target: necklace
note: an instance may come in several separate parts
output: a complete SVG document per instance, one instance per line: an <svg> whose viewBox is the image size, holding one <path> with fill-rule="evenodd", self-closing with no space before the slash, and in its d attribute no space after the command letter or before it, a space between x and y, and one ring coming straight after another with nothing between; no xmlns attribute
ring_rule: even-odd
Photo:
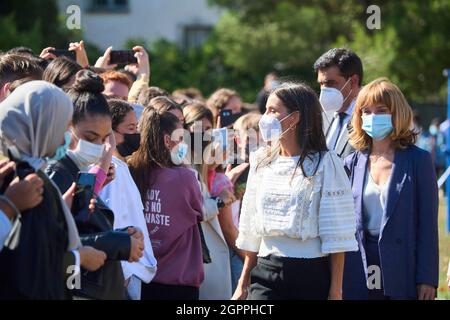
<svg viewBox="0 0 450 320"><path fill-rule="evenodd" d="M370 161L373 163L377 162L381 159L386 160L386 158L384 154L371 154L370 157Z"/></svg>
<svg viewBox="0 0 450 320"><path fill-rule="evenodd" d="M371 162L378 162L378 160L383 159L384 161L388 161L388 159L391 154L392 153L381 153L377 154L370 154L370 158Z"/></svg>

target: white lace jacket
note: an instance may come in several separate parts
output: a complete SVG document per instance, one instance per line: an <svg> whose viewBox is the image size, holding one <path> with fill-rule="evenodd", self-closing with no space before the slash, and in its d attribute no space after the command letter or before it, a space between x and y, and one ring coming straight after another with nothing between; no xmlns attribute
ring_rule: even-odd
<svg viewBox="0 0 450 320"><path fill-rule="evenodd" d="M343 166L342 160L333 151L322 153L322 159L315 175L311 176L319 159L319 154L315 155L312 160L305 160L304 165L305 172L308 177L304 177L300 167L293 173L300 157L278 157L269 165L256 169L257 163L265 150L261 149L251 155L250 164L250 170L246 192L244 196L240 220L239 234L236 244L241 249L259 253L262 237L287 237L303 241L320 237L322 254L350 251L356 251L358 247L355 237L356 225L356 220L352 193L350 183Z"/></svg>

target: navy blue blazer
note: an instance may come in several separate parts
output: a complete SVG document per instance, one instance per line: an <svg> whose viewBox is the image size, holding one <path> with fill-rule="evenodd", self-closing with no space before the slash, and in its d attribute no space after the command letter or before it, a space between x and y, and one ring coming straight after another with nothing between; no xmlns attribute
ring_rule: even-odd
<svg viewBox="0 0 450 320"><path fill-rule="evenodd" d="M438 288L439 261L438 238L438 190L436 176L430 154L415 146L410 146L405 149L396 151L394 158L390 183L388 189L387 203L383 215L379 239L380 262L383 276L384 295L400 299L417 299L417 284L427 284ZM359 252L347 252L345 261L343 293L344 299L367 299L368 291L366 283L367 275L367 267L364 247L365 239L363 223L363 190L368 163L368 153L359 151L348 156L345 160L346 169L350 177L355 204L357 227L356 237L360 248Z"/></svg>

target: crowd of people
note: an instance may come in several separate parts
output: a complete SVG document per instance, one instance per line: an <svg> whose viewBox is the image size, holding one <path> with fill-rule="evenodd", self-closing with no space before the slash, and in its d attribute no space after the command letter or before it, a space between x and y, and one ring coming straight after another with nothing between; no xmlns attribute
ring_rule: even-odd
<svg viewBox="0 0 450 320"><path fill-rule="evenodd" d="M438 191L434 157L416 145L418 133L413 124L413 112L399 87L384 77L363 85L363 65L357 54L347 48L333 48L319 57L313 66L320 88L319 96L308 84L285 81L275 73L268 74L254 104L244 104L238 92L222 87L207 98L196 88L179 89L171 93L151 81L150 58L142 46L133 47L137 63L121 66L110 64L111 47L91 66L82 41L68 45L76 54L76 60L54 54L51 48L45 48L39 56L23 46L0 54L0 147L4 157L0 164L0 299L57 299L206 300L349 299L368 300L408 299L435 300L439 271L438 225Z"/></svg>

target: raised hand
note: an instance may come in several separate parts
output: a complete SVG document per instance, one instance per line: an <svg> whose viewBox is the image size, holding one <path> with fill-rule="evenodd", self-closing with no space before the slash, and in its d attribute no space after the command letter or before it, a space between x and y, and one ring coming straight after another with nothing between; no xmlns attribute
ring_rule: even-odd
<svg viewBox="0 0 450 320"><path fill-rule="evenodd" d="M43 49L40 55L40 58L47 60L51 59L55 59L57 58L56 55L52 54L53 53L49 52L56 49L52 47L48 47Z"/></svg>
<svg viewBox="0 0 450 320"><path fill-rule="evenodd" d="M136 46L132 49L136 52L135 55L138 61L137 66L137 72L136 76L145 76L150 77L151 71L150 67L149 56L145 49L141 46Z"/></svg>
<svg viewBox="0 0 450 320"><path fill-rule="evenodd" d="M89 62L87 54L85 48L84 42L82 39L80 42L76 42L72 43L69 44L69 51L73 51L76 53L76 57L77 63L81 65L84 69L85 68L89 67Z"/></svg>
<svg viewBox="0 0 450 320"><path fill-rule="evenodd" d="M103 56L100 56L97 61L95 65L96 68L111 69L113 69L118 66L116 65L111 65L110 62L110 54L112 50L112 46L111 46L107 48Z"/></svg>

